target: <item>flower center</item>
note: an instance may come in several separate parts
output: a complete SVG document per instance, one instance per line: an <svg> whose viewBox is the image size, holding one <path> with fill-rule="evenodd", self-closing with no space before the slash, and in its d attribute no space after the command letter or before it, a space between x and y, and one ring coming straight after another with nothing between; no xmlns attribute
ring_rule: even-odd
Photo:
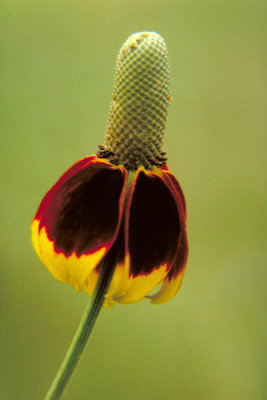
<svg viewBox="0 0 267 400"><path fill-rule="evenodd" d="M150 170L153 165L163 165L166 161L165 154L161 150L166 124L169 100L169 64L166 44L161 36L153 32L144 32L131 35L126 41L119 52L116 64L115 79L112 99L106 132L105 146L100 146L99 156L108 158L115 164L121 164L130 169L137 169L140 165Z"/></svg>

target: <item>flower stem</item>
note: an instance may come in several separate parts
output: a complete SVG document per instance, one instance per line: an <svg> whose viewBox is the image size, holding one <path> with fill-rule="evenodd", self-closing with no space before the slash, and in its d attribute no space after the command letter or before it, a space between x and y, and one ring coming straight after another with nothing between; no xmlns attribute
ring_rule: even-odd
<svg viewBox="0 0 267 400"><path fill-rule="evenodd" d="M115 242L101 265L100 274L97 284L92 297L86 309L78 328L63 362L44 400L58 400L66 386L77 364L92 330L102 306L112 278L115 269L117 256L117 246Z"/></svg>

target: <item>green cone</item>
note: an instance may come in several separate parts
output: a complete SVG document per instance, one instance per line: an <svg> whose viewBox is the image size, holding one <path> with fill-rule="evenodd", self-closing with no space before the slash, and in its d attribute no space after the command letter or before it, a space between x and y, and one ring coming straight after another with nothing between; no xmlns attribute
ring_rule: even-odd
<svg viewBox="0 0 267 400"><path fill-rule="evenodd" d="M162 165L166 160L161 149L164 136L170 97L169 92L169 66L167 48L163 38L155 32L142 32L133 34L126 40L119 52L116 64L115 80L111 105L106 132L105 145L101 147L103 155L111 153L115 164L123 164L126 168L134 170L143 165L147 169L151 169L153 165Z"/></svg>

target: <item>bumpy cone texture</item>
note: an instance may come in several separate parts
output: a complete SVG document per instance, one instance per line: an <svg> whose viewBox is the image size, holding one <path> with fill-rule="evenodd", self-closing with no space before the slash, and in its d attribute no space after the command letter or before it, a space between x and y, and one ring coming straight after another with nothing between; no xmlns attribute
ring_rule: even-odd
<svg viewBox="0 0 267 400"><path fill-rule="evenodd" d="M123 45L119 52L116 64L115 79L113 94L106 132L105 150L113 153L117 162L131 169L136 169L140 166L150 169L154 165L162 165L166 160L162 154L161 150L166 124L169 99L169 66L167 48L164 40L159 34L152 32L142 32L131 35Z"/></svg>

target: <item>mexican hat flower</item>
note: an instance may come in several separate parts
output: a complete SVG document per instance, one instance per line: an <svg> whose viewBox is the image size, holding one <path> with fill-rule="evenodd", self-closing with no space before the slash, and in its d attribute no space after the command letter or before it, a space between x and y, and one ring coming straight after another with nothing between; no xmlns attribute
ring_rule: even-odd
<svg viewBox="0 0 267 400"><path fill-rule="evenodd" d="M169 170L166 163L166 154L161 150L165 130L169 100L169 65L166 45L161 36L153 32L144 32L131 35L121 48L117 59L113 94L106 132L105 143L99 147L97 154L86 157L77 162L66 171L44 197L33 220L31 227L33 245L40 259L55 278L71 285L79 291L84 290L92 296L102 270L106 267L111 278L105 296L104 305L108 307L116 303L134 303L147 296L153 304L166 302L174 296L180 287L186 264L188 251L186 231L186 209L184 196L178 181ZM161 283L157 293L149 293Z"/></svg>

